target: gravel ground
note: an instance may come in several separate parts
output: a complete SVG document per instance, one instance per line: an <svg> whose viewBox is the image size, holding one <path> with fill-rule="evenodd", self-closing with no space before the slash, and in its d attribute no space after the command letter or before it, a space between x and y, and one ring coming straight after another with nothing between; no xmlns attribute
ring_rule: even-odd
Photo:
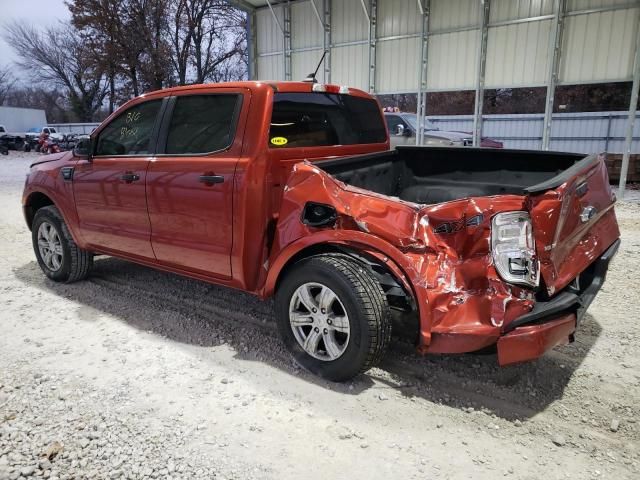
<svg viewBox="0 0 640 480"><path fill-rule="evenodd" d="M36 264L20 208L20 196L26 167L38 155L14 153L0 159L0 413L0 480L37 477L53 479L98 478L334 479L441 479L541 479L640 478L640 336L638 332L640 280L640 196L632 191L616 206L624 238L605 285L580 326L575 344L557 349L536 362L499 369L494 355L416 356L404 343L394 342L382 366L344 386L324 382L296 368L277 337L270 303L261 303L251 296L105 257L97 259L93 275L85 282L65 286L46 280Z"/></svg>

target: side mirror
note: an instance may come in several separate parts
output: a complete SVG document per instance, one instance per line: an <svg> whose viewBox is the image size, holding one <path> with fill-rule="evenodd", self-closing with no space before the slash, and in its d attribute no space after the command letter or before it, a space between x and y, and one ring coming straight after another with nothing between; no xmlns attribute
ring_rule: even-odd
<svg viewBox="0 0 640 480"><path fill-rule="evenodd" d="M396 136L404 136L405 132L405 128L403 124L399 124L396 126L396 130L395 132Z"/></svg>
<svg viewBox="0 0 640 480"><path fill-rule="evenodd" d="M73 149L73 153L74 157L90 159L92 151L92 142L90 137L83 137L79 138L76 144Z"/></svg>

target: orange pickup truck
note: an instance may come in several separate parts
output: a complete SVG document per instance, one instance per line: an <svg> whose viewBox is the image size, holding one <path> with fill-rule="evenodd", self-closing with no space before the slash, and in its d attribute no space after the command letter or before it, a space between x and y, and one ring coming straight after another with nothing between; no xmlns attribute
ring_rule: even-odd
<svg viewBox="0 0 640 480"><path fill-rule="evenodd" d="M462 353L496 346L498 362L503 365L537 358L550 348L573 340L576 326L604 280L609 262L619 246L619 232L613 207L615 201L601 157L559 153L469 148L403 147L389 151L389 137L379 103L365 92L342 86L297 82L241 82L174 88L142 95L120 108L73 151L42 157L30 167L22 205L38 263L48 278L63 282L79 281L91 273L94 255L108 255L251 293L265 299L275 295L275 316L284 342L302 366L328 379L342 382L375 365L383 355L394 327L413 336L419 353Z"/></svg>

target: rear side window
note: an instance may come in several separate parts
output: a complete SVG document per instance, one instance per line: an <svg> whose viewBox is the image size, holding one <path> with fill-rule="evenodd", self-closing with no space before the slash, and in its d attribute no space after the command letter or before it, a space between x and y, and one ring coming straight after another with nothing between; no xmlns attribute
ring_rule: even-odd
<svg viewBox="0 0 640 480"><path fill-rule="evenodd" d="M270 130L270 148L282 148L381 143L386 141L386 130L378 104L374 100L355 96L325 93L275 93Z"/></svg>
<svg viewBox="0 0 640 480"><path fill-rule="evenodd" d="M165 153L170 154L196 154L207 153L222 150L228 147L232 142L235 129L236 113L240 95L232 94L216 94L214 95L194 95L177 97L169 128Z"/></svg>
<svg viewBox="0 0 640 480"><path fill-rule="evenodd" d="M142 103L129 108L108 124L99 134L96 148L95 155L100 156L143 155L151 153L150 142L157 115L161 105L161 100L154 100Z"/></svg>

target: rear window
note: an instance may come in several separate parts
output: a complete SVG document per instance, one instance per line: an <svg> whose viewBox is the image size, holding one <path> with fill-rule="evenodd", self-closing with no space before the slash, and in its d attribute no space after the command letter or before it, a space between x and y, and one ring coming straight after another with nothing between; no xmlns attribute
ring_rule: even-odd
<svg viewBox="0 0 640 480"><path fill-rule="evenodd" d="M326 93L275 93L274 103L270 129L270 148L284 148L381 143L386 141L386 130L377 102L373 100L354 96Z"/></svg>

